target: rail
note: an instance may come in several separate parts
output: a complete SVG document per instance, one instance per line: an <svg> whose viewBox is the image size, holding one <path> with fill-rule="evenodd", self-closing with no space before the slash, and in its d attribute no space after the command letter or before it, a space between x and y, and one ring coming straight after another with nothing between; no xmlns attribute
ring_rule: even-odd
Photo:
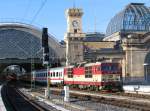
<svg viewBox="0 0 150 111"><path fill-rule="evenodd" d="M47 109L43 107L36 103L33 99L29 98L24 95L18 90L11 86L7 84L5 85L3 85L1 93L2 93L2 98L7 109L7 110L12 111L48 111Z"/></svg>

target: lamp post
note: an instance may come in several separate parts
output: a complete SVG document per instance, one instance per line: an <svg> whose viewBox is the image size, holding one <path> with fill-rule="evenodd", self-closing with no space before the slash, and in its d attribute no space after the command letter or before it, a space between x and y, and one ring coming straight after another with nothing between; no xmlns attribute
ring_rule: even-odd
<svg viewBox="0 0 150 111"><path fill-rule="evenodd" d="M47 64L47 98L50 98L50 94L49 96L50 90L49 77L49 66L48 65L50 64Z"/></svg>
<svg viewBox="0 0 150 111"><path fill-rule="evenodd" d="M34 69L34 61L31 57L31 92L35 87L35 79L34 81L35 77L35 72L33 71ZM34 73L33 74L33 72L34 72Z"/></svg>
<svg viewBox="0 0 150 111"><path fill-rule="evenodd" d="M49 73L49 65L48 61L43 61L43 63L46 69L46 73L47 85L47 89L44 91L46 91L45 94L46 98L50 98L50 94L49 96L50 91L50 87L49 76L50 78Z"/></svg>
<svg viewBox="0 0 150 111"><path fill-rule="evenodd" d="M147 83L147 66L150 64L147 63L142 64L144 65L145 76L145 80Z"/></svg>
<svg viewBox="0 0 150 111"><path fill-rule="evenodd" d="M31 91L34 87L35 89L35 71L32 71L31 74Z"/></svg>
<svg viewBox="0 0 150 111"><path fill-rule="evenodd" d="M47 77L46 75L47 79L47 93L45 92L47 94L45 94L48 99L49 97L49 73L48 75L49 67L49 50L48 37L48 28L43 28L42 35L42 42L43 56L43 64L46 68L47 72L46 70L47 74Z"/></svg>

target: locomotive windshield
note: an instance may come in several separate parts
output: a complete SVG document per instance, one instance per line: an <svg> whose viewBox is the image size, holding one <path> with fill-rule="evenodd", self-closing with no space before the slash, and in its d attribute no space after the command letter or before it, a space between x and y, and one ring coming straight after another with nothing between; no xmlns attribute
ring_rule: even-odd
<svg viewBox="0 0 150 111"><path fill-rule="evenodd" d="M118 65L102 65L101 68L102 71L118 71L119 70Z"/></svg>

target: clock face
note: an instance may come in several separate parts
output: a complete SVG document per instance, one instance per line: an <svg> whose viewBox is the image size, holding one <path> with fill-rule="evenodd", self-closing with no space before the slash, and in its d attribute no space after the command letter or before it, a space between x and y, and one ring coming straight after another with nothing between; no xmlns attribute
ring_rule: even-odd
<svg viewBox="0 0 150 111"><path fill-rule="evenodd" d="M72 24L74 28L78 28L79 26L79 24L77 20L73 20L72 23Z"/></svg>

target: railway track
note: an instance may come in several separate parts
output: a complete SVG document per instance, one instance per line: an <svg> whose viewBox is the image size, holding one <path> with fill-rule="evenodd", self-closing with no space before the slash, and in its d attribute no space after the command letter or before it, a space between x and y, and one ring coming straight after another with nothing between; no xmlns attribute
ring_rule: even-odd
<svg viewBox="0 0 150 111"><path fill-rule="evenodd" d="M150 95L147 95L135 93L126 93L122 91L123 92L114 92L100 91L93 91L89 90L91 91L79 89L73 88L69 89L75 91L89 92L93 94L105 94L114 95L121 96L132 97L139 98L143 99L141 98L146 99L150 99Z"/></svg>
<svg viewBox="0 0 150 111"><path fill-rule="evenodd" d="M76 98L82 101L91 101L99 103L111 105L115 106L122 107L130 109L133 109L139 111L150 111L150 103L146 103L141 101L142 102L131 101L127 99L119 99L119 95L118 98L118 99L110 97L114 95L110 95L109 94L110 98L109 97L105 97L91 94L92 95L86 94L84 93L86 92L81 93L76 91L73 92L72 90L70 93L70 97L72 98ZM60 95L61 91L62 90L52 90L53 94ZM134 97L136 97L136 95L125 94L127 95L119 94L125 97L129 96ZM142 95L140 99L142 99L143 96ZM144 97L145 99L145 96Z"/></svg>
<svg viewBox="0 0 150 111"><path fill-rule="evenodd" d="M132 101L125 99L119 99L112 98L111 97L112 96L118 96L118 97L119 98L119 96L123 96L122 97L126 98L130 97L134 99L134 98L143 99L143 100L146 99L150 99L150 96L149 95L135 94L130 93L118 92L114 93L108 92L91 91L75 89L70 89L71 91L70 96L73 98L77 98L81 100L82 101L87 100L99 103L111 105L121 107L132 109L140 111L150 111L150 103L146 103L141 101L141 102ZM86 95L81 93L81 94L76 92L79 91L80 91L84 93L90 92L92 94L98 95L105 94L110 96L110 97L110 98L95 96L86 94ZM60 95L62 88L58 88L58 90L53 90L53 87L52 89L51 87L52 91L51 91L53 94ZM39 91L44 93L44 90L41 90ZM74 91L75 93L72 92Z"/></svg>
<svg viewBox="0 0 150 111"><path fill-rule="evenodd" d="M89 92L93 94L107 94L121 96L133 97L137 98L150 99L150 95L141 94L135 93L131 93L119 92L111 93L113 92L101 91L97 91L85 90L77 88L70 88L70 90L76 91ZM24 85L28 85L29 89L31 87L30 84L23 84L22 82L23 87ZM61 87L57 87L57 90L58 89L61 90L63 89L62 85ZM42 87L44 86L37 85L36 86ZM56 87L54 87L50 86L53 88L56 88ZM38 87L37 88L38 90ZM41 90L42 92L42 89Z"/></svg>
<svg viewBox="0 0 150 111"><path fill-rule="evenodd" d="M35 102L31 99L28 98L19 91L20 90L14 89L16 88L11 85L7 84L8 85L4 85L2 88L2 91L1 92L3 100L7 110L10 111L48 111L48 110L41 106L40 106Z"/></svg>

